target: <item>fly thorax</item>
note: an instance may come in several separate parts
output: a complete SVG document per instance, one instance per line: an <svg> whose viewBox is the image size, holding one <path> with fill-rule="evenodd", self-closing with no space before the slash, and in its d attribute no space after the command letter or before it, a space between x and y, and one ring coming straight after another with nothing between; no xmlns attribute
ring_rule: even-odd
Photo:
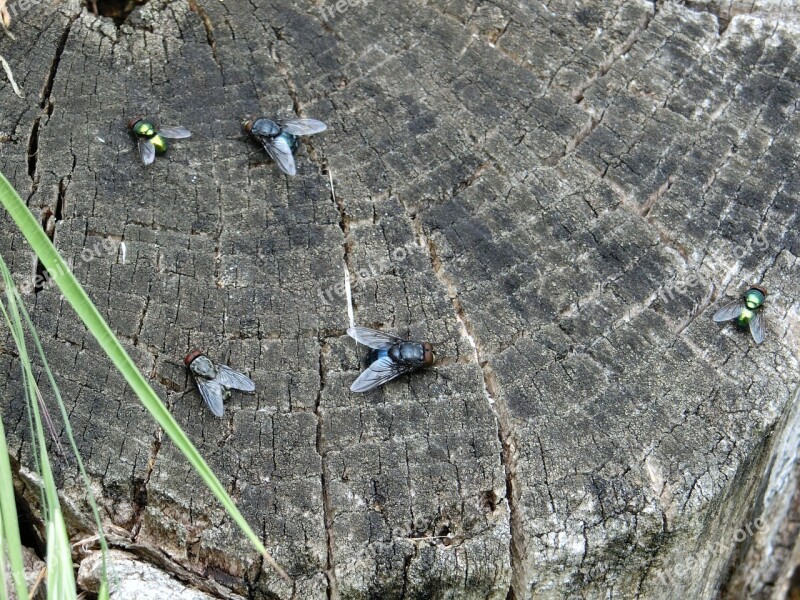
<svg viewBox="0 0 800 600"><path fill-rule="evenodd" d="M191 370L198 375L208 379L214 379L217 375L217 370L214 364L208 357L201 355L192 362L190 366Z"/></svg>
<svg viewBox="0 0 800 600"><path fill-rule="evenodd" d="M251 128L251 133L269 138L274 138L281 134L281 129L278 124L268 119L257 119L253 124Z"/></svg>
<svg viewBox="0 0 800 600"><path fill-rule="evenodd" d="M156 131L154 126L146 121L140 120L135 124L133 128L135 133L148 138L156 135Z"/></svg>
<svg viewBox="0 0 800 600"><path fill-rule="evenodd" d="M405 342L400 344L399 345L399 350L402 362L414 364L422 364L424 352L421 344L412 342Z"/></svg>
<svg viewBox="0 0 800 600"><path fill-rule="evenodd" d="M750 289L747 293L745 297L745 303L748 309L753 310L759 307L763 304L764 300L764 294L760 290L754 289Z"/></svg>
<svg viewBox="0 0 800 600"><path fill-rule="evenodd" d="M403 362L402 349L403 344L395 344L385 351L389 358L393 361L397 363Z"/></svg>

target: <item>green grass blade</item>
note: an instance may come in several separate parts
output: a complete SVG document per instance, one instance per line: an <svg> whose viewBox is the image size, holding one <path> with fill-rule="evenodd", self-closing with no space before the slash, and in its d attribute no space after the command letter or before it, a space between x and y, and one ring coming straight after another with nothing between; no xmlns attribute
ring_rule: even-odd
<svg viewBox="0 0 800 600"><path fill-rule="evenodd" d="M20 302L19 308L27 326L41 361L61 414L64 429L77 463L78 469L87 491L87 496L98 531L101 548L102 574L101 581L105 584L107 580L107 565L106 561L108 550L98 506L91 490L91 482L86 471L80 452L75 441L68 414L58 387L45 355L40 339L24 303ZM2 259L0 256L0 266L5 266L1 264Z"/></svg>
<svg viewBox="0 0 800 600"><path fill-rule="evenodd" d="M76 587L74 577L70 544L60 506L56 503L48 521L47 528L47 590L48 598L63 600L76 600Z"/></svg>
<svg viewBox="0 0 800 600"><path fill-rule="evenodd" d="M0 517L0 600L8 600L7 579L6 555L4 535L2 524L2 520Z"/></svg>
<svg viewBox="0 0 800 600"><path fill-rule="evenodd" d="M104 574L104 577L99 588L97 600L109 600L109 587L108 582Z"/></svg>
<svg viewBox="0 0 800 600"><path fill-rule="evenodd" d="M137 368L54 246L38 222L5 177L0 173L0 201L34 250L53 281L134 391L142 403L188 460L234 521L270 565L284 578L289 578L267 551L260 539L245 520L221 483Z"/></svg>
<svg viewBox="0 0 800 600"><path fill-rule="evenodd" d="M25 339L21 316L21 299L12 281L6 288L8 304L8 310L0 304L4 316L8 324L19 353L19 361L23 371L28 410L34 424L32 439L37 441L39 475L42 479L42 503L47 535L47 577L48 593L51 597L66 600L73 600L76 596L76 591L69 539L60 506L57 490L48 455L40 406L44 408L44 402L35 378ZM8 284L10 275L4 262L0 262L4 281Z"/></svg>
<svg viewBox="0 0 800 600"><path fill-rule="evenodd" d="M2 534L4 551L7 551L15 590L18 598L27 598L28 590L25 578L23 557L19 529L19 525L10 460L2 419L0 419L0 520L2 524ZM0 300L0 310L5 317L10 329L14 329L6 311L4 303ZM7 286L8 300L12 302L11 295L15 290ZM0 265L4 270L3 276L8 272L0 256ZM2 574L5 580L5 566ZM5 584L2 589L5 593Z"/></svg>
<svg viewBox="0 0 800 600"><path fill-rule="evenodd" d="M30 317L15 287L6 265L0 255L0 266L8 300L8 310L0 303L0 310L5 318L16 344L26 386L29 420L32 426L34 452L41 449L37 462L37 471L41 474L43 485L43 499L42 504L47 524L48 541L47 565L48 589L53 590L51 598L75 598L76 592L69 539L59 504L59 500L47 454L40 410L47 410L33 375L33 370L24 335L23 318L42 360L50 383L60 405L67 429L71 432L63 402ZM96 522L100 521L85 472L81 469L95 514ZM71 437L77 459L82 466L82 461ZM106 547L104 539L101 534L101 545L105 553Z"/></svg>
<svg viewBox="0 0 800 600"><path fill-rule="evenodd" d="M0 594L0 599L7 598L6 591L5 570L5 554L7 553L11 570L12 579L17 598L28 598L28 590L25 578L22 548L19 531L19 524L14 493L12 474L4 430L0 418L0 551L3 555L2 560L3 585Z"/></svg>

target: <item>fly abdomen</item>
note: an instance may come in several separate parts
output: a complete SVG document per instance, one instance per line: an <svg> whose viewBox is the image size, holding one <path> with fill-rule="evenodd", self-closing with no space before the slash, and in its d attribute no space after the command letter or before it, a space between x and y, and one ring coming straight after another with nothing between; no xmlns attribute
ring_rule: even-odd
<svg viewBox="0 0 800 600"><path fill-rule="evenodd" d="M384 349L382 350L374 349L370 349L367 359L367 365L370 365L376 361L388 355L388 351Z"/></svg>
<svg viewBox="0 0 800 600"><path fill-rule="evenodd" d="M741 327L747 328L753 316L753 312L748 308L743 308L742 312L737 319L737 324Z"/></svg>
<svg viewBox="0 0 800 600"><path fill-rule="evenodd" d="M287 143L292 153L295 153L299 145L297 136L287 133L284 130L279 137L283 138Z"/></svg>
<svg viewBox="0 0 800 600"><path fill-rule="evenodd" d="M160 134L156 134L150 137L150 141L153 145L157 153L162 154L167 150L167 142Z"/></svg>

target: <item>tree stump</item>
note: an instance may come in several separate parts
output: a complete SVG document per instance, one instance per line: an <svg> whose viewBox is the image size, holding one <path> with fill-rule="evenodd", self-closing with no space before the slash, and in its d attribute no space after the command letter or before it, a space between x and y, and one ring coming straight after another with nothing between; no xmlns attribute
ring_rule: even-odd
<svg viewBox="0 0 800 600"><path fill-rule="evenodd" d="M800 560L798 544L798 280L800 168L800 27L796 9L769 3L425 1L151 0L115 20L72 1L11 5L15 38L0 43L24 99L3 78L0 114L0 168L28 201L92 298L292 580L289 584L264 564L130 392L3 214L0 251L13 268L45 343L108 524L116 527L111 544L123 555L212 597L283 598L784 598ZM356 323L435 343L438 366L361 396L348 392L366 353L344 334L349 323L343 281L350 274ZM243 118L294 115L324 120L330 130L301 142L297 177L285 178L241 129ZM255 397L234 393L221 420L208 413L179 362L193 346L250 375L258 385ZM0 347L3 417L20 470L20 498L33 497L23 473L32 467L18 364L8 338ZM746 332L711 321L718 306L742 294L750 282L768 287L766 340L757 346ZM193 131L147 168L142 165L125 124L136 114ZM75 536L93 531L72 463L61 464L59 476Z"/></svg>

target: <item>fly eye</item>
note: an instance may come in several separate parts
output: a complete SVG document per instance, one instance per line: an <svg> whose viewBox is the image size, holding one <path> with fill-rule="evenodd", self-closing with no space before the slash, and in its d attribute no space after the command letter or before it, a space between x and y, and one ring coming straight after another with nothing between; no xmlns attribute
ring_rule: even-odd
<svg viewBox="0 0 800 600"><path fill-rule="evenodd" d="M433 365L434 357L432 348L427 344L424 350L424 365L429 366Z"/></svg>
<svg viewBox="0 0 800 600"><path fill-rule="evenodd" d="M183 363L187 366L191 364L196 358L202 354L202 351L198 350L199 349L195 349L190 352L185 358Z"/></svg>

